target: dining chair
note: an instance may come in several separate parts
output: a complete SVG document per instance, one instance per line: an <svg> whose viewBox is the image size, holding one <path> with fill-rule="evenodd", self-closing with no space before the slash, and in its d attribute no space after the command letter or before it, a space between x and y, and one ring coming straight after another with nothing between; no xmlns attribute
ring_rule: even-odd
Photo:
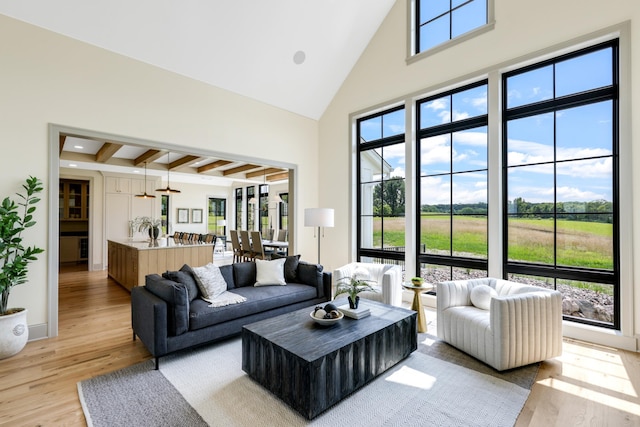
<svg viewBox="0 0 640 427"><path fill-rule="evenodd" d="M240 230L240 243L242 254L242 260L244 261L253 259L251 247L250 242L249 232L246 230Z"/></svg>
<svg viewBox="0 0 640 427"><path fill-rule="evenodd" d="M278 241L279 241L283 242L287 240L287 230L281 229L278 231L277 240Z"/></svg>
<svg viewBox="0 0 640 427"><path fill-rule="evenodd" d="M243 254L237 230L230 230L230 234L232 243L233 255L233 263L240 262L242 261L243 255Z"/></svg>
<svg viewBox="0 0 640 427"><path fill-rule="evenodd" d="M251 231L251 244L252 260L258 258L264 260L269 259L265 253L264 247L262 243L262 239L261 235L259 231Z"/></svg>

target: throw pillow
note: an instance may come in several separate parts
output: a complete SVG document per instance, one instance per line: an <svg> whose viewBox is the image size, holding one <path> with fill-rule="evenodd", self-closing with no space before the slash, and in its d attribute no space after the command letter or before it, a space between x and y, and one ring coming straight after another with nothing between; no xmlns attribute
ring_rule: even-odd
<svg viewBox="0 0 640 427"><path fill-rule="evenodd" d="M298 279L297 275L297 271L300 257L300 255L294 255L286 256L275 253L270 256L272 260L285 258L286 260L284 264L284 271L285 281L288 283L296 283Z"/></svg>
<svg viewBox="0 0 640 427"><path fill-rule="evenodd" d="M226 282L220 271L219 267L211 263L210 263L202 267L192 267L200 289L203 299L208 300L213 299L225 292L227 288Z"/></svg>
<svg viewBox="0 0 640 427"><path fill-rule="evenodd" d="M297 274L298 279L297 282L303 284L311 286L316 287L317 291L317 298L323 298L325 294L324 290L323 281L323 266L319 264L313 264L302 261L300 261L298 265L298 269Z"/></svg>
<svg viewBox="0 0 640 427"><path fill-rule="evenodd" d="M352 274L352 277L356 279L363 280L371 280L371 276L369 270L368 271L365 267L357 266L354 270Z"/></svg>
<svg viewBox="0 0 640 427"><path fill-rule="evenodd" d="M470 297L472 303L475 307L486 310L490 310L491 299L498 296L498 295L495 289L487 285L478 285L471 290Z"/></svg>
<svg viewBox="0 0 640 427"><path fill-rule="evenodd" d="M255 261L256 265L256 282L254 286L282 285L286 285L284 274L284 264L287 259L270 260L272 261L256 259Z"/></svg>
<svg viewBox="0 0 640 427"><path fill-rule="evenodd" d="M186 288L188 295L189 301L192 301L199 296L199 290L198 285L190 268L189 267L189 271L183 270L185 266L179 271L167 271L161 275L163 278L174 281L174 282L183 284Z"/></svg>

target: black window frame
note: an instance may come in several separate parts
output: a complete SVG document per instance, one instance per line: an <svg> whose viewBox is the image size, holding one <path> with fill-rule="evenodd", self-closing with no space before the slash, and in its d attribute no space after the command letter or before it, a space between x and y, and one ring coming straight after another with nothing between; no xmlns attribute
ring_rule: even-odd
<svg viewBox="0 0 640 427"><path fill-rule="evenodd" d="M254 204L256 204L251 202L252 198L253 199L257 200L255 196L255 186L247 186L246 189L246 197L247 195L246 203L247 219L246 217L247 231L251 231L255 229L255 209Z"/></svg>
<svg viewBox="0 0 640 427"><path fill-rule="evenodd" d="M430 96L416 101L416 150L416 162L415 166L416 174L415 186L416 186L415 220L416 245L415 249L416 257L416 276L421 276L421 264L436 265L440 267L450 267L450 278L453 278L453 268L480 270L488 273L489 252L489 245L487 241L487 258L473 258L453 255L453 201L451 201L450 224L450 255L428 254L422 252L421 243L421 181L421 139L446 134L451 134L461 131L486 126L488 131L489 123L488 114L449 122L444 124L421 129L421 105L441 98L483 86L488 86L488 78L479 81ZM488 171L489 173L488 154L487 157L487 169L477 169L487 172L487 185L489 180ZM488 216L490 207L487 202L487 237L489 232ZM447 175L453 176L457 173L452 170ZM489 141L487 141L487 152L489 147Z"/></svg>
<svg viewBox="0 0 640 427"><path fill-rule="evenodd" d="M619 102L619 40L615 39L562 55L505 73L502 77L502 164L503 252L503 276L506 280L510 274L533 276L552 279L554 288L557 288L557 280L573 280L608 284L613 286L614 311L612 323L564 315L563 319L610 329L620 330L620 212L619 203L620 199L619 130L620 125ZM556 112L571 108L593 104L604 101L612 101L612 156L613 248L613 270L557 265L557 230L554 226L554 258L553 265L508 260L508 222L509 218L508 205L508 175L509 167L507 162L508 134L507 130L509 120L535 116L543 113ZM612 48L612 86L605 88L599 88L562 96L550 99L507 109L507 79L513 76L558 63L565 60L582 56L606 48ZM554 194L554 207L553 218L557 219L559 214L556 209L558 203ZM556 165L563 162L556 160L555 155L552 162L544 162ZM554 133L554 154L557 145L556 137ZM554 171L554 190L556 187L556 175Z"/></svg>
<svg viewBox="0 0 640 427"><path fill-rule="evenodd" d="M362 261L362 258L370 258L388 263L401 265L404 269L405 257L405 250L396 250L392 251L382 248L378 249L370 248L363 248L361 244L362 240L362 211L361 207L362 203L361 161L361 154L362 152L393 145L406 143L405 132L399 134L370 141L364 141L361 137L361 123L376 117L381 117L381 126L384 128L383 116L392 113L405 109L404 104L396 107L360 118L356 120L357 147L356 164L356 181L357 185L356 192L357 203L356 212L357 221L356 234L356 251L357 261ZM381 225L381 232L384 237L384 220ZM404 179L406 184L406 176Z"/></svg>
<svg viewBox="0 0 640 427"><path fill-rule="evenodd" d="M282 201L278 207L279 223L279 229L288 230L288 198L289 194L288 193L278 193ZM284 227L283 224L287 224Z"/></svg>
<svg viewBox="0 0 640 427"><path fill-rule="evenodd" d="M262 233L269 228L269 184L260 184L258 188L259 197L258 200L258 222L259 226L258 230Z"/></svg>
<svg viewBox="0 0 640 427"><path fill-rule="evenodd" d="M243 199L243 189L244 188L240 187L235 189L235 207L236 211L235 220L235 227L238 231L243 229L242 213Z"/></svg>
<svg viewBox="0 0 640 427"><path fill-rule="evenodd" d="M463 36L468 33L483 26L479 26L455 37L452 36L453 20L453 14L452 12L465 6L474 1L485 1L485 21L483 25L487 25L489 21L489 0L467 0L460 4L454 7L452 6L453 0L450 0L449 9L445 12L424 22L421 22L420 17L420 10L422 1L429 1L427 0L415 0L415 4L414 23L415 27L414 42L415 50L412 54L416 55L434 48L439 45L426 49L421 49L420 44L420 29L424 26L446 15L449 17L449 37L447 41L451 41Z"/></svg>

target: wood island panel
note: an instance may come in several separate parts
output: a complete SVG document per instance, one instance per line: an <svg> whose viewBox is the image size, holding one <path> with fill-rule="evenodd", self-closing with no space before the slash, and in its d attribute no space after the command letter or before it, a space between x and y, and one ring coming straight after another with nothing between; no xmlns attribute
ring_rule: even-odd
<svg viewBox="0 0 640 427"><path fill-rule="evenodd" d="M130 291L133 287L144 285L146 275L155 273L160 274L169 270L178 270L185 264L193 266L202 266L213 261L214 244L177 244L170 238L158 239L158 246L150 246L149 242L108 241L108 276L125 288Z"/></svg>

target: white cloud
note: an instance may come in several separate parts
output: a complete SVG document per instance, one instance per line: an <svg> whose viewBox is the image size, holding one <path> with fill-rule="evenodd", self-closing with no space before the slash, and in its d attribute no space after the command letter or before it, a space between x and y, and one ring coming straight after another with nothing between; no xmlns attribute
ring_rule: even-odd
<svg viewBox="0 0 640 427"><path fill-rule="evenodd" d="M405 171L403 168L397 167L390 173L390 175L392 178L396 178L400 177L401 178L405 178Z"/></svg>
<svg viewBox="0 0 640 427"><path fill-rule="evenodd" d="M606 199L608 198L605 194L582 190L574 187L557 187L557 199L559 202L564 201L591 201L601 199Z"/></svg>

